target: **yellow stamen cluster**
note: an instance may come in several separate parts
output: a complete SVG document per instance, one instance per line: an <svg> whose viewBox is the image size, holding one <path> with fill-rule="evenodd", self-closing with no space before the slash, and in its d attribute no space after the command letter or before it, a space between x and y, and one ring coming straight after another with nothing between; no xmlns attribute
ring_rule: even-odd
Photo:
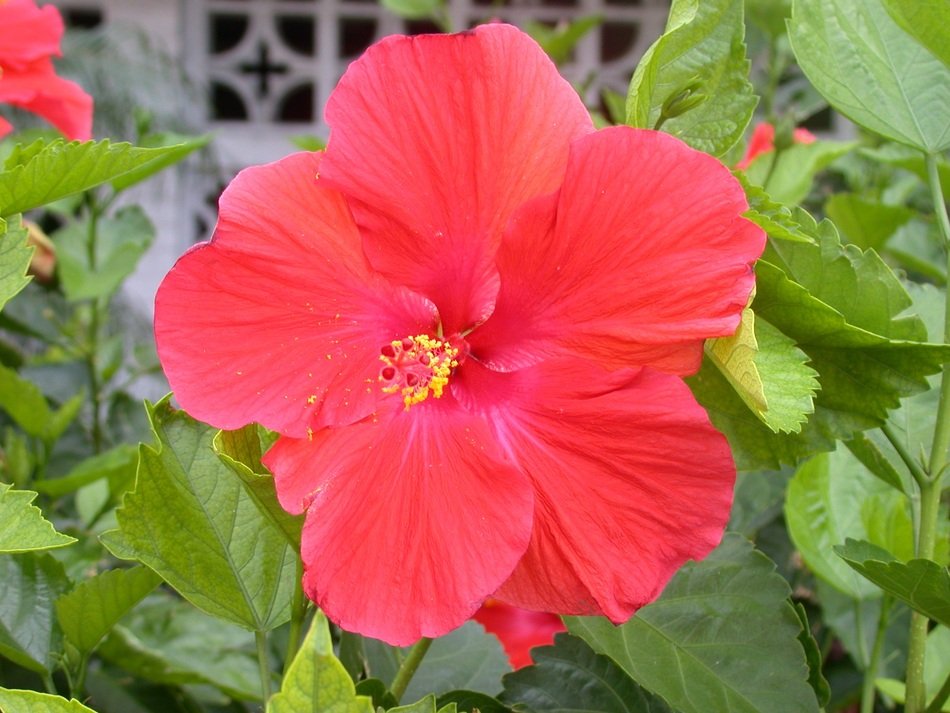
<svg viewBox="0 0 950 713"><path fill-rule="evenodd" d="M435 398L440 398L454 368L458 366L458 349L443 340L424 335L419 335L400 340L395 340L382 348L380 358L384 365L380 370L379 381L386 385L381 389L386 393L402 393L406 410L423 401L431 395Z"/></svg>

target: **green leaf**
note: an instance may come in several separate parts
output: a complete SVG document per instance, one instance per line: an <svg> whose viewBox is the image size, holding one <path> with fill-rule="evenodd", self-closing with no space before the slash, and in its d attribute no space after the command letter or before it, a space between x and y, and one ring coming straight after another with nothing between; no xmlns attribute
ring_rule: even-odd
<svg viewBox="0 0 950 713"><path fill-rule="evenodd" d="M635 617L617 628L605 619L567 617L568 630L586 640L594 650L610 657L644 688L661 697L680 713L801 713L818 711L818 703L808 682L809 672L798 637L802 625L789 601L789 587L783 578L774 572L774 565L740 536L727 534L722 544L700 563L687 563L670 582L659 599L639 610Z"/></svg>
<svg viewBox="0 0 950 713"><path fill-rule="evenodd" d="M889 550L913 555L913 529L908 505L904 497L873 476L842 447L835 452L816 456L800 467L789 485L785 511L789 534L805 562L816 575L843 593L857 599L866 599L880 596L879 590L857 574L833 553L833 547L844 543L847 538L869 540Z"/></svg>
<svg viewBox="0 0 950 713"><path fill-rule="evenodd" d="M412 704L399 706L388 709L387 713L437 713L436 704L436 699L434 695L430 694ZM314 713L317 713L315 708Z"/></svg>
<svg viewBox="0 0 950 713"><path fill-rule="evenodd" d="M317 713L373 713L372 705L369 698L356 695L353 683L338 659L334 656L328 623L324 614L318 611L314 618L308 633L285 676L280 691L271 698L266 707L267 713L303 713L308 710Z"/></svg>
<svg viewBox="0 0 950 713"><path fill-rule="evenodd" d="M26 433L32 436L41 437L45 434L51 415L46 400L38 387L29 381L22 378L14 371L0 364L0 409L4 410Z"/></svg>
<svg viewBox="0 0 950 713"><path fill-rule="evenodd" d="M435 639L423 661L403 695L403 700L415 700L430 692L438 695L457 689L462 689L489 694L497 693L501 676L511 670L508 660L497 638L489 634L476 622L468 622L461 627L444 636Z"/></svg>
<svg viewBox="0 0 950 713"><path fill-rule="evenodd" d="M665 702L642 688L628 676L620 666L607 656L597 653L582 639L564 633L556 635L554 645L535 648L531 653L536 664L519 669L503 678L504 690L500 700L511 705L520 704L537 713L565 713L569 711L579 713L674 713Z"/></svg>
<svg viewBox="0 0 950 713"><path fill-rule="evenodd" d="M880 0L795 0L789 33L797 60L811 82L834 107L857 123L884 136L931 153L937 153L950 147L950 68L903 30L891 17Z"/></svg>
<svg viewBox="0 0 950 713"><path fill-rule="evenodd" d="M114 569L103 572L82 582L56 602L56 610L61 628L67 639L83 654L91 653L118 621L146 596L157 587L161 580L156 574L147 568L142 566L129 569Z"/></svg>
<svg viewBox="0 0 950 713"><path fill-rule="evenodd" d="M52 656L60 645L60 633L56 625L54 602L69 586L62 565L48 554L27 553L20 555L0 555L0 654L21 666L37 672L53 671Z"/></svg>
<svg viewBox="0 0 950 713"><path fill-rule="evenodd" d="M116 514L121 534L121 542L107 532L101 539L118 557L132 557L152 568L194 605L211 614L255 630L269 630L288 620L295 581L296 556L282 534L259 510L232 471L217 458L212 447L215 430L172 408L167 398L149 409L152 427L159 445L158 450L142 445L135 491L127 494Z"/></svg>
<svg viewBox="0 0 950 713"><path fill-rule="evenodd" d="M734 500L728 527L730 531L736 532L754 541L759 530L773 522L782 513L787 485L791 475L781 471L768 471L766 472L738 472L736 482Z"/></svg>
<svg viewBox="0 0 950 713"><path fill-rule="evenodd" d="M950 68L950 5L944 0L882 0L885 8L892 18L900 27Z"/></svg>
<svg viewBox="0 0 950 713"><path fill-rule="evenodd" d="M825 204L825 211L847 240L865 249L872 248L879 251L896 231L912 219L917 214L908 207L900 205L888 205L867 200L856 194L850 193L834 193Z"/></svg>
<svg viewBox="0 0 950 713"><path fill-rule="evenodd" d="M393 13L401 17L408 19L422 19L433 18L442 12L444 7L444 0L382 0L383 6Z"/></svg>
<svg viewBox="0 0 950 713"><path fill-rule="evenodd" d="M21 223L19 215L5 221L0 217L0 310L4 307L8 301L23 289L31 280L27 273L33 253L33 248L27 244L28 233Z"/></svg>
<svg viewBox="0 0 950 713"><path fill-rule="evenodd" d="M0 708L6 713L96 713L91 709L85 706L75 699L68 700L59 696L27 690L13 690L0 687Z"/></svg>
<svg viewBox="0 0 950 713"><path fill-rule="evenodd" d="M950 630L945 627L935 627L927 636L925 647L924 676L925 689L928 693L928 705L933 700L940 688L950 676ZM877 688L900 704L904 704L906 691L904 682L892 679L880 678L876 680ZM950 713L950 699L939 708L944 713Z"/></svg>
<svg viewBox="0 0 950 713"><path fill-rule="evenodd" d="M568 61L578 42L593 29L602 23L603 18L599 16L587 16L571 21L560 21L554 28L539 22L528 21L523 29L537 42L556 65Z"/></svg>
<svg viewBox="0 0 950 713"><path fill-rule="evenodd" d="M278 501L273 477L261 463L261 456L273 442L273 438L268 437L262 442L263 430L260 426L253 424L237 431L221 431L214 437L213 446L219 458L238 476L245 487L247 493L264 517L268 519L284 536L289 544L299 552L304 515L292 515L283 509Z"/></svg>
<svg viewBox="0 0 950 713"><path fill-rule="evenodd" d="M111 479L126 479L129 475L134 476L137 459L137 450L133 445L123 444L102 453L90 457L82 461L62 477L36 481L32 486L39 492L56 498L74 492L80 488L105 478Z"/></svg>
<svg viewBox="0 0 950 713"><path fill-rule="evenodd" d="M746 168L746 175L752 184L763 186L773 200L783 204L793 205L799 203L808 195L816 175L833 161L856 147L856 142L822 141L815 141L807 144L794 144L780 152L769 152L758 157Z"/></svg>
<svg viewBox="0 0 950 713"><path fill-rule="evenodd" d="M743 3L739 0L673 0L665 33L647 50L632 78L627 99L627 123L638 128L662 128L697 149L720 156L739 141L752 116L757 101L748 78L749 68L744 41Z"/></svg>
<svg viewBox="0 0 950 713"><path fill-rule="evenodd" d="M241 627L207 616L186 602L158 591L132 610L122 624L116 625L98 649L97 654L138 678L157 683L175 685L194 684L212 686L239 700L260 700L261 685L253 635Z"/></svg>
<svg viewBox="0 0 950 713"><path fill-rule="evenodd" d="M438 696L436 705L439 709L451 703L455 705L459 713L513 713L513 711L493 697L481 693L459 690L461 691L452 691Z"/></svg>
<svg viewBox="0 0 950 713"><path fill-rule="evenodd" d="M793 216L789 208L777 202L759 186L750 183L744 172L736 171L732 174L738 179L744 190L750 207L742 216L762 228L772 238L810 243L815 243L815 238L806 232Z"/></svg>
<svg viewBox="0 0 950 713"><path fill-rule="evenodd" d="M77 542L75 538L57 532L51 523L44 518L40 509L31 504L38 493L22 490L14 490L11 485L0 483L0 554L20 553L35 550L44 550L62 547Z"/></svg>
<svg viewBox="0 0 950 713"><path fill-rule="evenodd" d="M934 561L925 559L912 559L905 563L900 561L885 549L869 542L848 538L843 546L835 546L835 552L856 571L888 593L906 603L917 611L945 626L950 627L950 570Z"/></svg>
<svg viewBox="0 0 950 713"><path fill-rule="evenodd" d="M188 136L171 132L150 134L142 138L141 147L151 149L164 149L152 158L134 169L123 174L113 180L112 184L116 191L121 191L146 179L172 165L181 161L194 152L204 147L210 143L211 135L193 136Z"/></svg>
<svg viewBox="0 0 950 713"><path fill-rule="evenodd" d="M58 271L64 293L71 302L108 296L114 293L135 269L139 260L154 240L154 229L150 221L139 206L129 206L119 210L113 218L100 218L97 223L97 242L95 263L91 264L88 245L89 237L89 226L87 221L73 223L58 231L54 237L57 245Z"/></svg>
<svg viewBox="0 0 950 713"><path fill-rule="evenodd" d="M806 610L800 602L795 602L794 606L802 627L798 639L805 653L809 671L809 683L814 691L820 707L824 709L831 697L831 689L822 672L824 662L822 653L811 631Z"/></svg>

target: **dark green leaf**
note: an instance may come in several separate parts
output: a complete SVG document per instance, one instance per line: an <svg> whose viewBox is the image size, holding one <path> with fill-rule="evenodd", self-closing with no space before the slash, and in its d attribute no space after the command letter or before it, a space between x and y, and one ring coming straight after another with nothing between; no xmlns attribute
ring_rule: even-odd
<svg viewBox="0 0 950 713"><path fill-rule="evenodd" d="M883 4L892 18L900 27L950 68L950 4L943 0L883 0Z"/></svg>
<svg viewBox="0 0 950 713"><path fill-rule="evenodd" d="M33 253L33 248L27 245L27 231L21 224L19 216L15 216L5 221L0 217L0 310L4 307L8 301L23 289L31 280L27 273Z"/></svg>
<svg viewBox="0 0 950 713"><path fill-rule="evenodd" d="M370 699L356 694L353 683L340 662L334 655L327 621L323 612L318 612L305 639L286 674L280 691L271 698L266 707L267 713L323 713L330 711L337 713L374 713Z"/></svg>
<svg viewBox="0 0 950 713"><path fill-rule="evenodd" d="M253 424L236 431L221 431L214 437L213 446L220 459L238 476L245 487L247 493L263 515L284 535L290 545L299 552L304 515L291 515L282 508L277 498L273 477L261 463L261 457L274 439L268 438L268 443L262 443L262 428Z"/></svg>
<svg viewBox="0 0 950 713"><path fill-rule="evenodd" d="M50 143L40 141L13 153L7 162L5 171L0 172L0 218L23 212L119 178L155 161L160 161L179 151L178 147L150 148L135 147L127 143L112 144L107 140L86 143L57 141Z"/></svg>
<svg viewBox="0 0 950 713"><path fill-rule="evenodd" d="M20 553L35 550L44 550L62 547L77 542L75 538L57 532L51 523L44 518L41 510L31 504L38 493L24 490L14 490L11 485L0 483L0 554Z"/></svg>
<svg viewBox="0 0 950 713"><path fill-rule="evenodd" d="M865 599L880 596L878 589L855 573L833 553L832 547L845 543L846 538L868 539L893 551L909 554L913 553L913 531L909 508L903 496L874 477L842 447L832 453L815 456L799 468L789 486L785 511L789 533L806 564L821 578L842 592L856 599Z"/></svg>
<svg viewBox="0 0 950 713"><path fill-rule="evenodd" d="M150 409L151 424L160 447L156 450L142 445L135 492L128 493L116 514L121 532L121 542L108 532L101 539L119 557L131 556L152 568L192 603L210 613L254 630L267 630L287 621L295 582L296 556L279 530L263 516L240 482L215 454L211 445L216 431L173 409L166 398Z"/></svg>
<svg viewBox="0 0 950 713"><path fill-rule="evenodd" d="M824 708L830 700L831 690L829 685L822 672L823 662L822 653L812 633L804 606L799 602L795 602L795 609L802 626L798 639L805 653L809 671L809 683L814 691L820 707Z"/></svg>
<svg viewBox="0 0 950 713"><path fill-rule="evenodd" d="M510 705L520 704L537 713L672 713L672 709L660 698L644 690L626 674L622 668L609 657L595 652L584 640L568 634L557 634L554 645L535 648L532 653L535 664L518 670L503 678L504 690L500 700Z"/></svg>
<svg viewBox="0 0 950 713"><path fill-rule="evenodd" d="M85 706L75 699L68 700L58 696L26 690L12 690L0 687L0 708L6 713L96 713L91 709Z"/></svg>
<svg viewBox="0 0 950 713"><path fill-rule="evenodd" d="M481 693L459 690L461 691L452 691L439 696L436 704L439 709L450 704L454 704L460 713L513 713L512 710L494 698Z"/></svg>
<svg viewBox="0 0 950 713"><path fill-rule="evenodd" d="M744 43L743 3L739 0L673 0L666 32L646 51L633 76L627 98L627 124L642 128L653 128L660 124L664 130L680 138L693 147L717 156L723 154L738 142L750 120L757 101L748 78L749 66Z"/></svg>
<svg viewBox="0 0 950 713"><path fill-rule="evenodd" d="M899 27L889 14L880 0L795 0L789 31L796 58L809 79L835 108L857 123L884 136L931 153L937 153L950 147L950 68Z"/></svg>
<svg viewBox="0 0 950 713"><path fill-rule="evenodd" d="M71 302L110 296L135 269L139 260L154 240L154 228L142 209L137 206L130 206L118 211L114 218L101 218L97 223L97 254L94 265L90 262L88 222L84 221L71 224L54 235L58 249L58 272L65 295Z"/></svg>
<svg viewBox="0 0 950 713"><path fill-rule="evenodd" d="M60 648L61 636L55 621L54 601L68 588L68 581L61 564L47 554L28 553L20 555L0 555L0 654L24 667L39 672L52 671L52 656Z"/></svg>
<svg viewBox="0 0 950 713"><path fill-rule="evenodd" d="M157 587L161 580L155 573L145 567L136 567L129 569L116 569L108 570L82 582L56 602L56 610L61 628L68 641L82 653L90 653L121 618L153 590Z"/></svg>
<svg viewBox="0 0 950 713"><path fill-rule="evenodd" d="M782 512L787 484L791 476L787 472L739 472L737 476L734 500L729 523L729 529L753 540L760 529L775 520Z"/></svg>
<svg viewBox="0 0 950 713"><path fill-rule="evenodd" d="M686 713L774 713L818 711L818 703L808 682L809 672L798 637L802 626L788 599L789 589L783 578L774 572L774 565L740 536L727 535L722 544L701 563L688 563L673 578L657 601L644 607L629 621L617 628L605 619L567 617L569 631L585 639L595 650L611 657L642 687L667 700L674 709Z"/></svg>
<svg viewBox="0 0 950 713"><path fill-rule="evenodd" d="M155 594L134 608L123 624L116 625L98 649L98 655L143 680L172 685L202 684L212 686L239 700L261 700L261 686L253 635L239 627L206 615L185 602L167 595Z"/></svg>
<svg viewBox="0 0 950 713"><path fill-rule="evenodd" d="M849 538L844 545L835 547L835 552L856 571L885 591L903 601L917 611L945 626L950 626L950 569L928 559L912 559L905 563L900 561L885 549L869 542L856 540Z"/></svg>

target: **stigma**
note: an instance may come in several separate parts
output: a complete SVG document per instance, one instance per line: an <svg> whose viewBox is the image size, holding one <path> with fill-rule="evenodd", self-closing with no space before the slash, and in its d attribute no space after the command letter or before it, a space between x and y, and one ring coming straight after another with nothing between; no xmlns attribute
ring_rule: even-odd
<svg viewBox="0 0 950 713"><path fill-rule="evenodd" d="M440 399L452 373L458 365L459 350L443 340L423 335L419 335L391 342L381 348L380 359L383 364L378 377L384 393L401 393L406 410L431 396Z"/></svg>

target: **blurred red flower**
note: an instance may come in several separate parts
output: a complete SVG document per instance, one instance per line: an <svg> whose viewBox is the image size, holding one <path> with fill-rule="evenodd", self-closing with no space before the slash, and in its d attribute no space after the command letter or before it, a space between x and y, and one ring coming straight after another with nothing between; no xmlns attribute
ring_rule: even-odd
<svg viewBox="0 0 950 713"><path fill-rule="evenodd" d="M560 617L552 613L531 611L512 606L493 599L488 599L474 615L473 619L498 638L504 649L513 668L517 669L533 664L529 651L535 647L553 644L555 634L567 631Z"/></svg>
<svg viewBox="0 0 950 713"><path fill-rule="evenodd" d="M33 0L0 0L0 102L20 107L43 117L49 121L71 140L87 140L91 137L93 100L74 82L56 76L51 57L61 55L60 42L63 32L63 23L58 10L50 4L39 8ZM0 117L0 137L13 130L9 122Z"/></svg>
<svg viewBox="0 0 950 713"><path fill-rule="evenodd" d="M533 40L511 26L496 24L460 34L386 38L350 65L325 108L331 134L325 154L302 153L240 173L223 194L214 238L181 257L157 293L155 330L161 362L183 408L220 429L257 421L282 435L265 457L286 510L307 513L302 540L305 591L342 627L401 645L446 633L469 619L489 595L522 608L570 614L602 614L620 622L657 596L682 562L703 557L720 541L731 503L735 469L728 446L680 378L697 370L706 338L732 334L754 283L751 264L763 249L763 232L740 216L748 208L742 188L720 162L663 133L620 127L594 131L587 109Z"/></svg>
<svg viewBox="0 0 950 713"><path fill-rule="evenodd" d="M762 122L756 126L751 137L744 157L736 165L737 169L744 170L751 164L754 159L763 154L774 151L775 128L771 123ZM793 132L793 143L808 144L815 142L817 138L809 131L803 128L796 128Z"/></svg>

